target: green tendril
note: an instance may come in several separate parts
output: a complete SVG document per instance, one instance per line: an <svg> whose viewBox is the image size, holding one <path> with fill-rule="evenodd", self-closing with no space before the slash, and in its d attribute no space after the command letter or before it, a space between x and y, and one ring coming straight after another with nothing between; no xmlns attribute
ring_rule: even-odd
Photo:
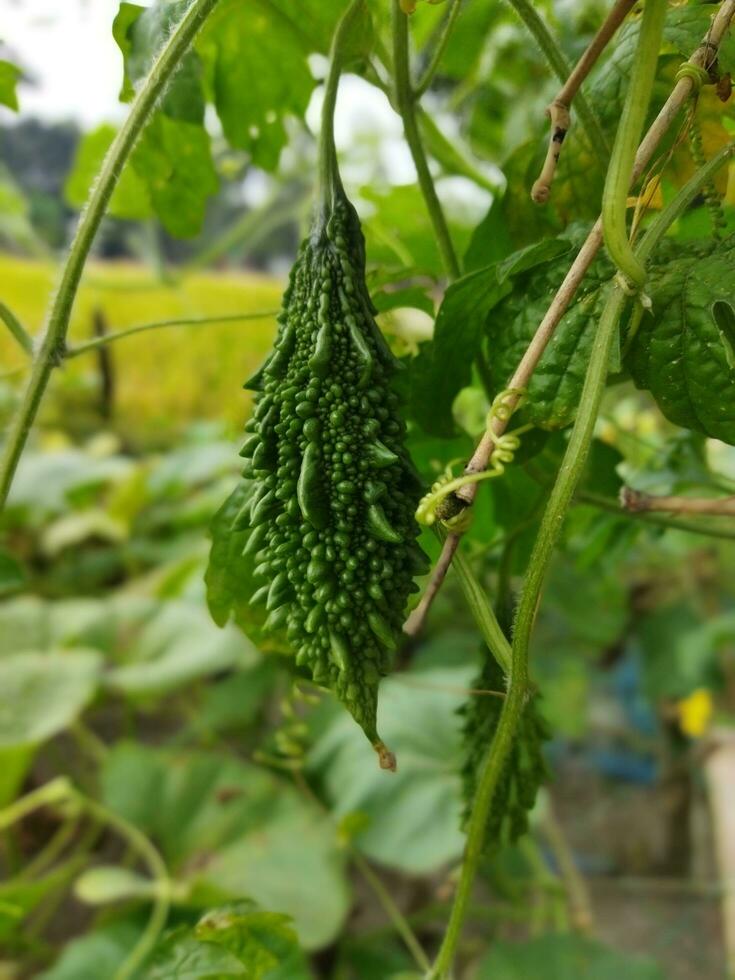
<svg viewBox="0 0 735 980"><path fill-rule="evenodd" d="M710 81L709 73L702 67L691 62L687 61L681 64L676 74L675 79L677 83L685 78L691 79L694 85L693 94L696 98L703 84L708 84Z"/></svg>
<svg viewBox="0 0 735 980"><path fill-rule="evenodd" d="M442 474L419 503L416 512L416 520L427 527L433 525L437 519L437 510L444 500L464 487L500 476L504 473L506 466L512 463L520 445L520 436L532 427L525 425L509 433L495 434L493 424L497 421L507 424L513 413L520 406L526 389L508 388L499 393L493 401L486 420L486 433L494 445L486 470L453 477L452 469L456 461L449 463ZM465 508L462 512L441 522L445 528L455 531L465 531L470 518L469 508Z"/></svg>

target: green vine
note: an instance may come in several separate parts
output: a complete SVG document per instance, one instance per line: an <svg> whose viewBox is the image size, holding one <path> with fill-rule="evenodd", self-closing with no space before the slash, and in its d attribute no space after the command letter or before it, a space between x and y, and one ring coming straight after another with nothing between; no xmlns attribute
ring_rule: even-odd
<svg viewBox="0 0 735 980"><path fill-rule="evenodd" d="M435 188L419 129L416 107L416 93L412 86L410 73L408 15L402 11L400 0L393 0L393 62L395 86L395 103L403 121L405 136L416 168L419 185L431 220L444 267L449 278L456 279L460 274L460 268L444 213Z"/></svg>
<svg viewBox="0 0 735 980"><path fill-rule="evenodd" d="M530 640L544 580L566 516L586 463L606 382L612 346L628 296L626 288L617 278L610 285L610 291L597 328L575 422L557 478L550 495L528 565L514 624L509 685L497 729L477 776L478 787L467 830L467 841L458 886L444 939L430 976L431 980L446 980L451 969L485 840L485 828L493 797L529 694L528 655ZM657 218L642 238L636 250L636 260L643 265L669 228L696 196L715 171L734 151L728 146L694 176Z"/></svg>
<svg viewBox="0 0 735 980"><path fill-rule="evenodd" d="M640 289L645 281L645 269L634 253L629 238L626 221L627 203L637 148L640 142L653 87L667 5L666 0L649 0L645 5L635 59L623 109L614 144L603 192L602 209L603 234L606 247L615 265L636 289Z"/></svg>

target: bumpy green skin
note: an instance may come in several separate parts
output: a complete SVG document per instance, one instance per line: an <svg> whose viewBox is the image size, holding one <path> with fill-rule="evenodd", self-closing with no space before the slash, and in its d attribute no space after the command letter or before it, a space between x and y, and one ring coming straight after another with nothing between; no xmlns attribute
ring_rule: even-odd
<svg viewBox="0 0 735 980"><path fill-rule="evenodd" d="M419 530L413 515L422 488L404 448L405 426L398 414L398 398L389 385L398 364L377 329L365 283L364 241L355 210L340 192L329 212L319 214L309 237L302 245L285 294L274 351L256 376L245 385L259 392L242 455L249 460L242 476L254 482L254 490L234 525L251 529L244 551L255 554L257 589L251 601L265 604L270 613L265 628L284 628L299 665L309 670L314 681L335 691L381 754L381 763L390 768L392 762L376 731L377 690L380 678L388 671L401 629L407 596L415 589L414 576L425 569L425 557L415 540Z"/></svg>
<svg viewBox="0 0 735 980"><path fill-rule="evenodd" d="M548 728L538 709L538 695L526 704L522 714L511 752L496 789L486 827L485 847L488 852L498 846L512 843L528 831L528 812L533 808L538 790L549 774L542 753L544 741L549 738ZM497 727L503 703L500 697L479 694L474 696L459 710L464 719L463 734L465 757L462 773L465 807L463 823L468 821L477 786L477 774ZM486 650L485 663L472 688L476 690L504 692L506 686L502 670Z"/></svg>

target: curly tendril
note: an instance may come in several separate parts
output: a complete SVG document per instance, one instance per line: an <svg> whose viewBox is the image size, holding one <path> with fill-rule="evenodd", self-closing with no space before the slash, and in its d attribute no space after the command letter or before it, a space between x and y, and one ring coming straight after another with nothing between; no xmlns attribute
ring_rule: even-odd
<svg viewBox="0 0 735 980"><path fill-rule="evenodd" d="M506 466L512 463L520 445L520 435L529 430L531 425L525 425L509 433L495 434L493 424L496 420L506 424L520 405L526 393L525 389L509 388L499 393L494 400L486 417L486 431L494 446L486 469L481 472L453 476L452 469L457 461L451 461L419 503L416 512L416 520L427 527L433 525L437 519L437 509L445 499L463 487L503 475ZM464 509L461 513L441 522L446 527L455 531L465 530L470 518L469 509Z"/></svg>
<svg viewBox="0 0 735 980"><path fill-rule="evenodd" d="M691 79L693 83L693 90L692 94L696 97L699 93L701 86L710 82L709 72L702 67L691 62L687 61L680 65L675 77L675 81L678 82L685 78Z"/></svg>

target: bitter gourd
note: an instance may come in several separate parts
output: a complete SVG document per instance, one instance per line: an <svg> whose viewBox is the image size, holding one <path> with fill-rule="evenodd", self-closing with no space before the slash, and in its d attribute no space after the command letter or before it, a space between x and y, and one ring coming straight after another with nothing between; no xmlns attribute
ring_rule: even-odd
<svg viewBox="0 0 735 980"><path fill-rule="evenodd" d="M405 605L416 574L425 569L425 557L415 540L419 531L413 515L421 488L404 446L405 427L391 380L398 364L377 327L365 282L365 248L357 214L338 183L320 208L291 272L273 352L246 386L258 393L241 455L248 461L242 475L254 485L234 523L235 530L249 530L244 550L254 556L257 587L251 601L264 604L269 612L266 628L284 627L298 665L308 669L316 682L333 689L365 731L387 767L393 763L376 730L377 687L387 670L400 633Z"/></svg>
<svg viewBox="0 0 735 980"><path fill-rule="evenodd" d="M526 705L519 721L511 750L502 772L494 795L485 833L485 846L488 851L497 846L514 842L528 830L528 812L533 808L539 787L547 777L547 769L543 754L543 742L550 737L547 725L539 711L538 695L534 695ZM465 803L463 823L467 824L476 793L478 772L497 728L503 702L500 696L477 693L460 710L463 720L463 739L465 758L462 770L463 792ZM473 685L475 691L504 693L505 679L502 669L485 648L485 659L481 670Z"/></svg>

